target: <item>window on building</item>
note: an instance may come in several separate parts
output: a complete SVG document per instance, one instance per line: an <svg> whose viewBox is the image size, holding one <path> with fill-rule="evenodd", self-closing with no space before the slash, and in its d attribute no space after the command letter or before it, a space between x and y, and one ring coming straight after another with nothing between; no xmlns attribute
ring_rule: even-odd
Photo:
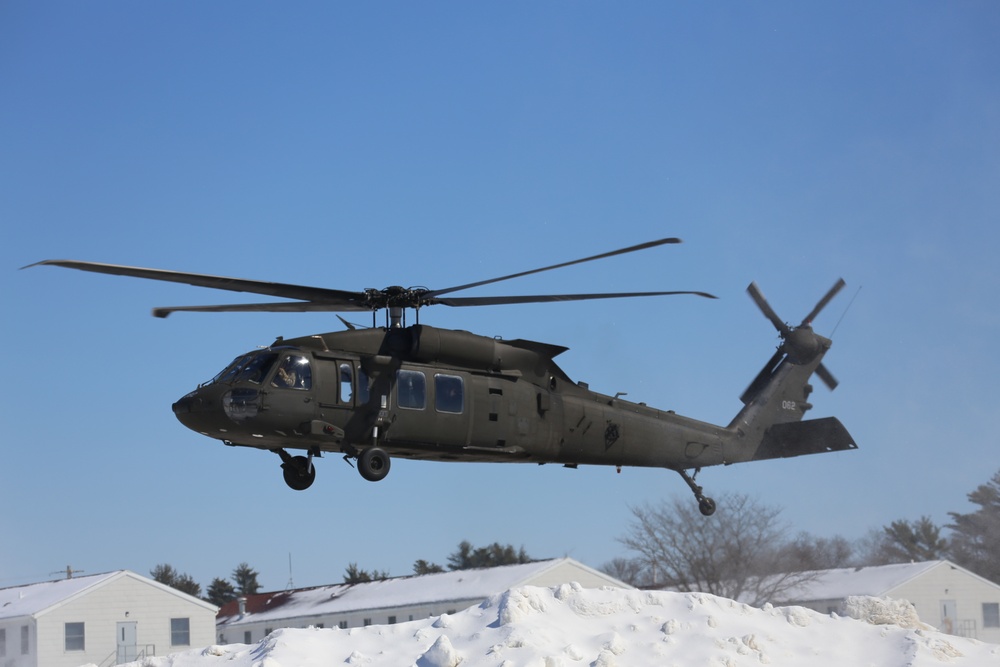
<svg viewBox="0 0 1000 667"><path fill-rule="evenodd" d="M338 623L338 627L341 629L347 629L348 625L347 620L343 620Z"/></svg>
<svg viewBox="0 0 1000 667"><path fill-rule="evenodd" d="M464 404L464 388L463 379L458 376L436 374L434 378L435 382L435 407L438 412L459 414L463 412Z"/></svg>
<svg viewBox="0 0 1000 667"><path fill-rule="evenodd" d="M264 632L265 636L267 636L271 634L273 630L272 628L265 628Z"/></svg>
<svg viewBox="0 0 1000 667"><path fill-rule="evenodd" d="M171 646L190 646L190 618L170 618L171 640Z"/></svg>
<svg viewBox="0 0 1000 667"><path fill-rule="evenodd" d="M372 623L371 619L369 618L365 618L363 621L363 625L366 627L370 626Z"/></svg>
<svg viewBox="0 0 1000 667"><path fill-rule="evenodd" d="M28 655L30 651L30 628L27 624L23 626L22 625L20 630L21 640L21 655Z"/></svg>
<svg viewBox="0 0 1000 667"><path fill-rule="evenodd" d="M323 623L316 623L314 627L318 629L323 629L325 628L325 624Z"/></svg>
<svg viewBox="0 0 1000 667"><path fill-rule="evenodd" d="M6 629L0 627L0 657L6 657Z"/></svg>
<svg viewBox="0 0 1000 667"><path fill-rule="evenodd" d="M425 408L426 402L426 380L423 372L400 370L397 374L397 403L400 408L421 410Z"/></svg>
<svg viewBox="0 0 1000 667"><path fill-rule="evenodd" d="M251 631L250 631L249 630L244 632L244 644L248 644L252 643L251 636Z"/></svg>
<svg viewBox="0 0 1000 667"><path fill-rule="evenodd" d="M85 651L85 634L83 622L67 622L65 625L65 651Z"/></svg>
<svg viewBox="0 0 1000 667"><path fill-rule="evenodd" d="M393 625L391 624L396 624L397 620L397 616L389 616L388 619L388 624Z"/></svg>
<svg viewBox="0 0 1000 667"><path fill-rule="evenodd" d="M983 617L983 628L1000 628L1000 603L982 603Z"/></svg>

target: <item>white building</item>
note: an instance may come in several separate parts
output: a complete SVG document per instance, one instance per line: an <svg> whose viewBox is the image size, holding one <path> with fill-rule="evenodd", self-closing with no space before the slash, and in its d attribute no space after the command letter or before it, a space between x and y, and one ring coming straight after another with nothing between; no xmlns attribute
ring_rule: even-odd
<svg viewBox="0 0 1000 667"><path fill-rule="evenodd" d="M814 580L782 594L780 599L772 601L775 605L799 605L824 613L838 613L848 596L885 597L906 600L915 606L921 621L946 633L973 638L992 643L1000 643L1000 586L948 561L927 562L818 571Z"/></svg>
<svg viewBox="0 0 1000 667"><path fill-rule="evenodd" d="M482 602L491 596L513 588L528 585L548 587L575 582L587 588L607 586L632 588L626 584L569 558L563 558L525 564L401 577L359 584L340 584L280 592L257 594L227 604L220 611L217 622L218 644L257 642L275 629L293 627L337 627L344 628L405 622L459 611Z"/></svg>
<svg viewBox="0 0 1000 667"><path fill-rule="evenodd" d="M134 660L142 656L161 655L213 644L216 606L129 571L117 571L109 573L0 589L0 667L74 667L88 663L106 666Z"/></svg>

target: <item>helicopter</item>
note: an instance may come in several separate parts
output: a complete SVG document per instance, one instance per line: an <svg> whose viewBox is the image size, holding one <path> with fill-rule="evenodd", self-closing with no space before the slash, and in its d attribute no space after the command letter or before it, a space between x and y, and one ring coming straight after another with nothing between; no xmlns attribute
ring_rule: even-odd
<svg viewBox="0 0 1000 667"><path fill-rule="evenodd" d="M284 482L297 492L309 488L316 478L315 458L338 453L368 481L380 481L388 475L392 458L430 461L552 463L571 468L586 465L656 467L677 472L693 493L703 516L712 516L717 506L695 479L703 467L857 449L854 439L836 417L806 420L814 373L831 391L838 382L822 362L833 341L814 332L810 323L846 283L840 278L796 327L777 316L754 281L746 291L778 332L781 343L740 397L744 406L727 426L715 425L591 390L586 383L573 381L554 361L567 347L521 339L508 340L420 324L420 309L434 305L459 307L682 295L717 298L703 291L671 291L512 296L455 297L452 293L555 269L681 242L673 236L558 264L442 289L392 287L349 291L74 260L45 260L35 264L279 297L286 300L254 304L160 307L152 315L164 318L175 312L371 312L372 326L358 326L338 315L344 330L287 339L279 337L268 347L240 354L213 377L171 405L176 418L189 429L230 446L267 450L279 455ZM406 324L407 310L415 312L415 324ZM376 321L379 311L386 311L383 326Z"/></svg>

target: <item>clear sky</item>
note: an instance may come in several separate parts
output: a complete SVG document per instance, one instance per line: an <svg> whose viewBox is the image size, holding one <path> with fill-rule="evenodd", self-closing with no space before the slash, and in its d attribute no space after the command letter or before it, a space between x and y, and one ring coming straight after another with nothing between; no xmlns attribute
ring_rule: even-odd
<svg viewBox="0 0 1000 667"><path fill-rule="evenodd" d="M536 557L571 556L595 567L619 555L630 506L690 493L677 475L669 471L396 462L384 482L367 483L336 455L321 460L315 486L300 494L285 487L273 453L224 447L179 425L169 405L242 352L284 337L341 329L334 315L178 314L161 321L148 315L153 306L232 302L234 294L25 264L49 258L82 259L356 290L399 284L442 288L560 262L671 235L685 242L465 292L472 295L694 289L721 296L456 309L439 306L421 312L425 324L569 346L558 361L570 376L600 391L725 425L738 410L740 394L774 350L777 334L744 292L755 279L781 317L796 324L839 276L849 284L814 323L819 333L836 333L826 364L842 383L832 394L817 381L810 417L839 416L860 445L859 451L704 470L699 478L709 495L743 492L780 507L793 530L853 539L892 521L973 510L965 495L1000 469L996 422L1000 288L1000 6L994 2L258 3L37 2L0 4L0 302L7 373L0 389L0 586L44 579L66 566L92 573L124 568L143 573L165 561L205 585L247 560L269 590L296 586L339 582L348 563L406 575L417 558L442 563L460 541L513 543Z"/></svg>

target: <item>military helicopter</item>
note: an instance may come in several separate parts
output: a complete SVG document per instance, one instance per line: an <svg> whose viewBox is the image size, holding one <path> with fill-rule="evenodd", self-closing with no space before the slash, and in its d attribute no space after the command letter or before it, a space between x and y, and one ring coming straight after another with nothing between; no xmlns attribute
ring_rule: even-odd
<svg viewBox="0 0 1000 667"><path fill-rule="evenodd" d="M754 282L747 292L778 331L781 344L741 396L744 406L727 426L715 425L589 390L586 384L573 382L554 360L567 347L526 340L504 340L419 324L420 309L434 305L458 307L676 295L716 298L704 292L674 291L517 296L454 297L452 293L555 269L680 242L678 238L665 238L580 259L444 289L394 287L349 291L72 260L46 260L29 266L46 265L285 298L284 302L155 308L152 314L162 318L176 312L372 312L372 327L359 327L342 318L345 330L275 341L268 347L239 355L213 378L173 403L175 417L187 428L230 445L268 450L280 456L284 481L293 490L306 490L316 478L314 460L326 453L340 453L368 481L380 481L389 473L391 457L437 461L555 463L571 468L588 465L659 467L677 472L693 492L703 515L711 516L717 505L694 480L703 467L853 449L857 446L841 422L833 417L805 421L813 373L832 390L838 382L821 362L832 341L812 331L811 322L845 284L840 279L797 326L787 325L772 309ZM406 324L406 310L414 310L416 323ZM377 326L378 311L386 311L384 326Z"/></svg>

